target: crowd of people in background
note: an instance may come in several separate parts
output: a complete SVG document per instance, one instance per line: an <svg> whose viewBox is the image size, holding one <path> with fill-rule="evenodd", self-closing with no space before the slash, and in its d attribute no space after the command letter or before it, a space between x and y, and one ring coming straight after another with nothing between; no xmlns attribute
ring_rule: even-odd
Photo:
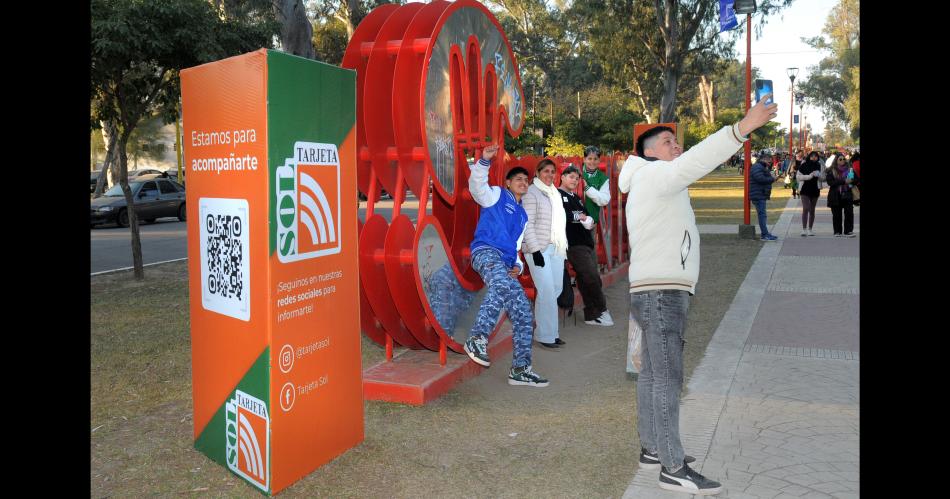
<svg viewBox="0 0 950 499"><path fill-rule="evenodd" d="M856 237L853 233L853 207L860 204L860 152L844 150L821 151L817 150L795 150L793 155L783 152L774 153L767 148L755 153L752 157L753 166L750 170L750 181L749 196L750 202L757 210L759 227L764 241L774 241L779 239L767 231L766 201L770 199L771 187L775 181L782 180L786 189L791 189L792 197L801 199L802 208L802 237L814 236L813 228L816 206L822 190L827 188L827 205L832 211L834 237ZM729 164L742 159L741 151L729 159ZM743 173L739 162L739 174Z"/></svg>

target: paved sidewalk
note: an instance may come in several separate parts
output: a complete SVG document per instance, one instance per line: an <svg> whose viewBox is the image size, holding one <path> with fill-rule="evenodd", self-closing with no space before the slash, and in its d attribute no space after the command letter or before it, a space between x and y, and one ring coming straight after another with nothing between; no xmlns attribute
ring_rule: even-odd
<svg viewBox="0 0 950 499"><path fill-rule="evenodd" d="M859 494L859 271L858 238L836 238L832 236L831 215L823 195L818 204L814 237L801 237L801 207L798 199L791 199L772 231L781 238L777 243L765 243L690 380L681 403L681 436L687 453L697 458L694 468L724 485L719 498L857 498ZM639 470L628 487L623 498L676 498L690 495L660 490L657 484L658 471ZM860 232L860 208L855 206L855 234Z"/></svg>

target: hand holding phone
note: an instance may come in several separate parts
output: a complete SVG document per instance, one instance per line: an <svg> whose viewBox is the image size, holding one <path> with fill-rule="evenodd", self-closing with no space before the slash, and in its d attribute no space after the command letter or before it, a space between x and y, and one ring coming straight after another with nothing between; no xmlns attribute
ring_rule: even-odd
<svg viewBox="0 0 950 499"><path fill-rule="evenodd" d="M772 80L762 79L755 79L755 87L756 103L760 102L764 96L768 96L766 100L766 105L773 103L772 95L773 93L773 85Z"/></svg>

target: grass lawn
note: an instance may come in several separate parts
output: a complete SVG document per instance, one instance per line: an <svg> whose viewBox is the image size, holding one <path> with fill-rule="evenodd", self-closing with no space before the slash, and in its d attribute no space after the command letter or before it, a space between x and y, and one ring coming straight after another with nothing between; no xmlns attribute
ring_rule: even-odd
<svg viewBox="0 0 950 499"><path fill-rule="evenodd" d="M743 223L743 177L739 176L736 168L727 168L712 172L690 187L690 194L697 224L734 224L738 225ZM791 188L785 190L783 180L778 180L772 187L771 198L767 203L768 220L770 225L776 223L791 194ZM757 216L754 206L750 206L750 224L757 225Z"/></svg>
<svg viewBox="0 0 950 499"><path fill-rule="evenodd" d="M567 319L560 332L569 345L556 351L534 348L534 367L553 381L549 388L509 387L505 382L510 355L494 361L491 369L457 387L437 401L420 408L380 402L365 402L365 440L358 446L284 490L280 497L417 497L474 496L620 497L636 470L639 443L636 433L636 389L624 373L628 308L627 279L621 279L605 291L616 326L604 329ZM193 449L190 338L186 261L146 268L146 281L136 283L129 272L91 277L91 493L93 497L163 496L202 493L217 497L261 497L256 490ZM689 310L685 364L687 378L692 373L763 243L730 235L703 235L700 281ZM691 189L698 218L707 201L728 200L740 180L734 175L711 174ZM363 368L383 359L383 348L363 337ZM715 216L700 219L698 223L740 223L739 217Z"/></svg>

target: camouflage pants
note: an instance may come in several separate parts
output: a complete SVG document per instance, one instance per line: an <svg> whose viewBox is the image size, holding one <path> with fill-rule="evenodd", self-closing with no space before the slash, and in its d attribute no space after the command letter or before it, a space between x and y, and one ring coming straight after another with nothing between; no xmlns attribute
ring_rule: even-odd
<svg viewBox="0 0 950 499"><path fill-rule="evenodd" d="M476 320L470 333L470 337L478 335L487 337L493 330L502 309L506 311L513 328L513 367L523 367L531 364L531 344L533 332L533 316L531 304L527 298L521 285L515 278L508 275L508 269L497 251L487 249L477 251L472 257L472 268L480 275L488 290L480 306Z"/></svg>

